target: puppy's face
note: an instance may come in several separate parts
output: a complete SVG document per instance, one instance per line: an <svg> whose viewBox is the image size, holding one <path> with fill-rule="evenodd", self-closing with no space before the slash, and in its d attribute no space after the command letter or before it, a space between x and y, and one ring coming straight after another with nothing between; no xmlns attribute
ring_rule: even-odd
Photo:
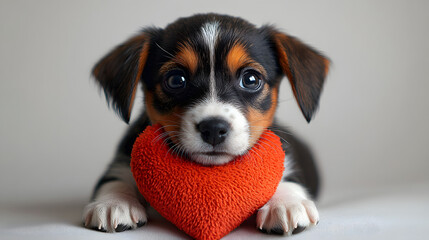
<svg viewBox="0 0 429 240"><path fill-rule="evenodd" d="M233 22L227 21L223 18L202 18L198 19L184 19L166 29L165 34L155 47L155 55L159 58L157 62L159 67L149 69L150 73L144 74L143 80L146 84L144 95L147 113L153 123L159 123L164 126L175 150L186 153L192 160L204 164L223 164L238 155L244 154L258 139L262 131L271 124L276 106L279 79L275 68L276 64L275 57L265 36L257 29L243 22Z"/></svg>
<svg viewBox="0 0 429 240"><path fill-rule="evenodd" d="M328 62L324 57L295 39L268 27L257 28L243 20L233 17L210 14L180 19L163 29L148 29L117 48L100 61L94 69L94 74L102 85L115 106L124 118L128 120L138 81L142 81L146 111L153 124L159 123L163 126L172 149L180 154L185 154L192 160L202 164L211 165L224 164L239 155L245 154L257 141L263 131L271 125L277 104L279 84L283 74L287 75L291 82L296 97L305 116L309 121L317 105Z"/></svg>

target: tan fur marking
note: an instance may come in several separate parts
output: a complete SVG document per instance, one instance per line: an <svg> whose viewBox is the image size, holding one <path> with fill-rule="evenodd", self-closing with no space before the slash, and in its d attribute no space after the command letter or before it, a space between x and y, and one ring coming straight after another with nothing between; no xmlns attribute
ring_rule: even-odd
<svg viewBox="0 0 429 240"><path fill-rule="evenodd" d="M179 45L179 51L174 58L167 62L161 67L160 71L161 75L166 73L171 69L177 67L177 65L183 66L189 70L192 75L196 72L198 65L198 56L194 49L187 43L186 43Z"/></svg>
<svg viewBox="0 0 429 240"><path fill-rule="evenodd" d="M258 110L253 108L249 108L246 116L249 123L250 127L251 136L249 140L249 146L253 146L258 140L263 132L272 124L277 105L278 97L278 85L272 89L272 98L271 96L272 106L268 111L263 113ZM269 91L268 86L264 89L264 93Z"/></svg>
<svg viewBox="0 0 429 240"><path fill-rule="evenodd" d="M177 137L178 139L177 133L180 129L181 121L181 117L183 113L183 109L176 107L170 112L163 114L159 113L153 106L154 93L148 92L150 91L145 91L144 96L145 94L145 109L152 124L160 124L164 127L164 131L169 133L169 137L174 143L178 143Z"/></svg>
<svg viewBox="0 0 429 240"><path fill-rule="evenodd" d="M246 64L253 61L248 55L242 44L235 44L230 50L227 56L227 65L229 69L232 73L236 73L236 71Z"/></svg>
<svg viewBox="0 0 429 240"><path fill-rule="evenodd" d="M330 61L329 60L325 58L323 61L324 61L325 67L325 74L324 72L325 76L326 77L329 71L330 65Z"/></svg>
<svg viewBox="0 0 429 240"><path fill-rule="evenodd" d="M256 100L257 103L260 103L265 99L269 92L270 91L269 88L268 84L265 84L263 90L262 88L262 93L260 94Z"/></svg>
<svg viewBox="0 0 429 240"><path fill-rule="evenodd" d="M235 44L230 50L226 58L227 62L227 65L230 71L234 76L238 70L244 67L251 67L260 72L265 78L266 76L266 70L258 63L251 58L247 52L244 46L240 43L235 43Z"/></svg>

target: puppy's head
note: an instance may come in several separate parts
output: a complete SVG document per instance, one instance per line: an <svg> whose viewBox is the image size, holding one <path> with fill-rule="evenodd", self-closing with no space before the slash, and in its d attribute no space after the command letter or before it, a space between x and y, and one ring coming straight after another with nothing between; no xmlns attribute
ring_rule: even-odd
<svg viewBox="0 0 429 240"><path fill-rule="evenodd" d="M277 105L279 85L284 74L288 77L297 101L307 121L310 121L317 106L329 63L327 59L295 38L280 32L269 26L259 28L239 18L213 14L205 14L179 19L164 29L150 28L143 31L117 47L97 63L93 70L93 74L105 91L107 98L123 119L128 123L138 83L142 83L144 93L145 109L152 123L160 123L163 127L174 151L188 156L192 160L202 164L215 165L226 163L236 156L244 154L256 143L263 131L271 125Z"/></svg>

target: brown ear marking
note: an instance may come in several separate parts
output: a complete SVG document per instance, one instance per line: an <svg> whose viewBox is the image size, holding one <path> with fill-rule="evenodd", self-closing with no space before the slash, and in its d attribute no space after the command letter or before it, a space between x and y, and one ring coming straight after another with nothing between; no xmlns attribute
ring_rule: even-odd
<svg viewBox="0 0 429 240"><path fill-rule="evenodd" d="M132 108L134 103L136 91L137 89L138 83L141 78L142 73L147 60L148 55L149 51L149 41L146 41L143 45L140 55L139 59L138 70L137 74L134 80L135 83L132 89L132 94L130 100L127 119L129 120Z"/></svg>
<svg viewBox="0 0 429 240"><path fill-rule="evenodd" d="M306 120L310 122L315 111L317 109L320 96L325 78L329 70L330 61L325 57L310 47L295 38L279 32L274 32L273 39L276 49L279 64L282 70L289 80L291 84L294 95Z"/></svg>
<svg viewBox="0 0 429 240"><path fill-rule="evenodd" d="M138 84L148 57L150 43L149 38L146 34L142 33L131 38L115 48L101 59L93 68L92 73L96 80L103 89L106 96L106 99L113 107L125 122L129 122L131 111L133 105Z"/></svg>

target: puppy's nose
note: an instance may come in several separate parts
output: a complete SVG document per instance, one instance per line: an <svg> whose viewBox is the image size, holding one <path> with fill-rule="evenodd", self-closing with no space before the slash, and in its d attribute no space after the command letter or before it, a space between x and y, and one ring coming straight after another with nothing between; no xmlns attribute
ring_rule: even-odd
<svg viewBox="0 0 429 240"><path fill-rule="evenodd" d="M230 127L229 123L222 119L218 118L209 118L211 119L204 120L197 124L197 130L200 131L202 139L207 143L211 144L211 145L215 146L223 142L226 138L228 134Z"/></svg>

